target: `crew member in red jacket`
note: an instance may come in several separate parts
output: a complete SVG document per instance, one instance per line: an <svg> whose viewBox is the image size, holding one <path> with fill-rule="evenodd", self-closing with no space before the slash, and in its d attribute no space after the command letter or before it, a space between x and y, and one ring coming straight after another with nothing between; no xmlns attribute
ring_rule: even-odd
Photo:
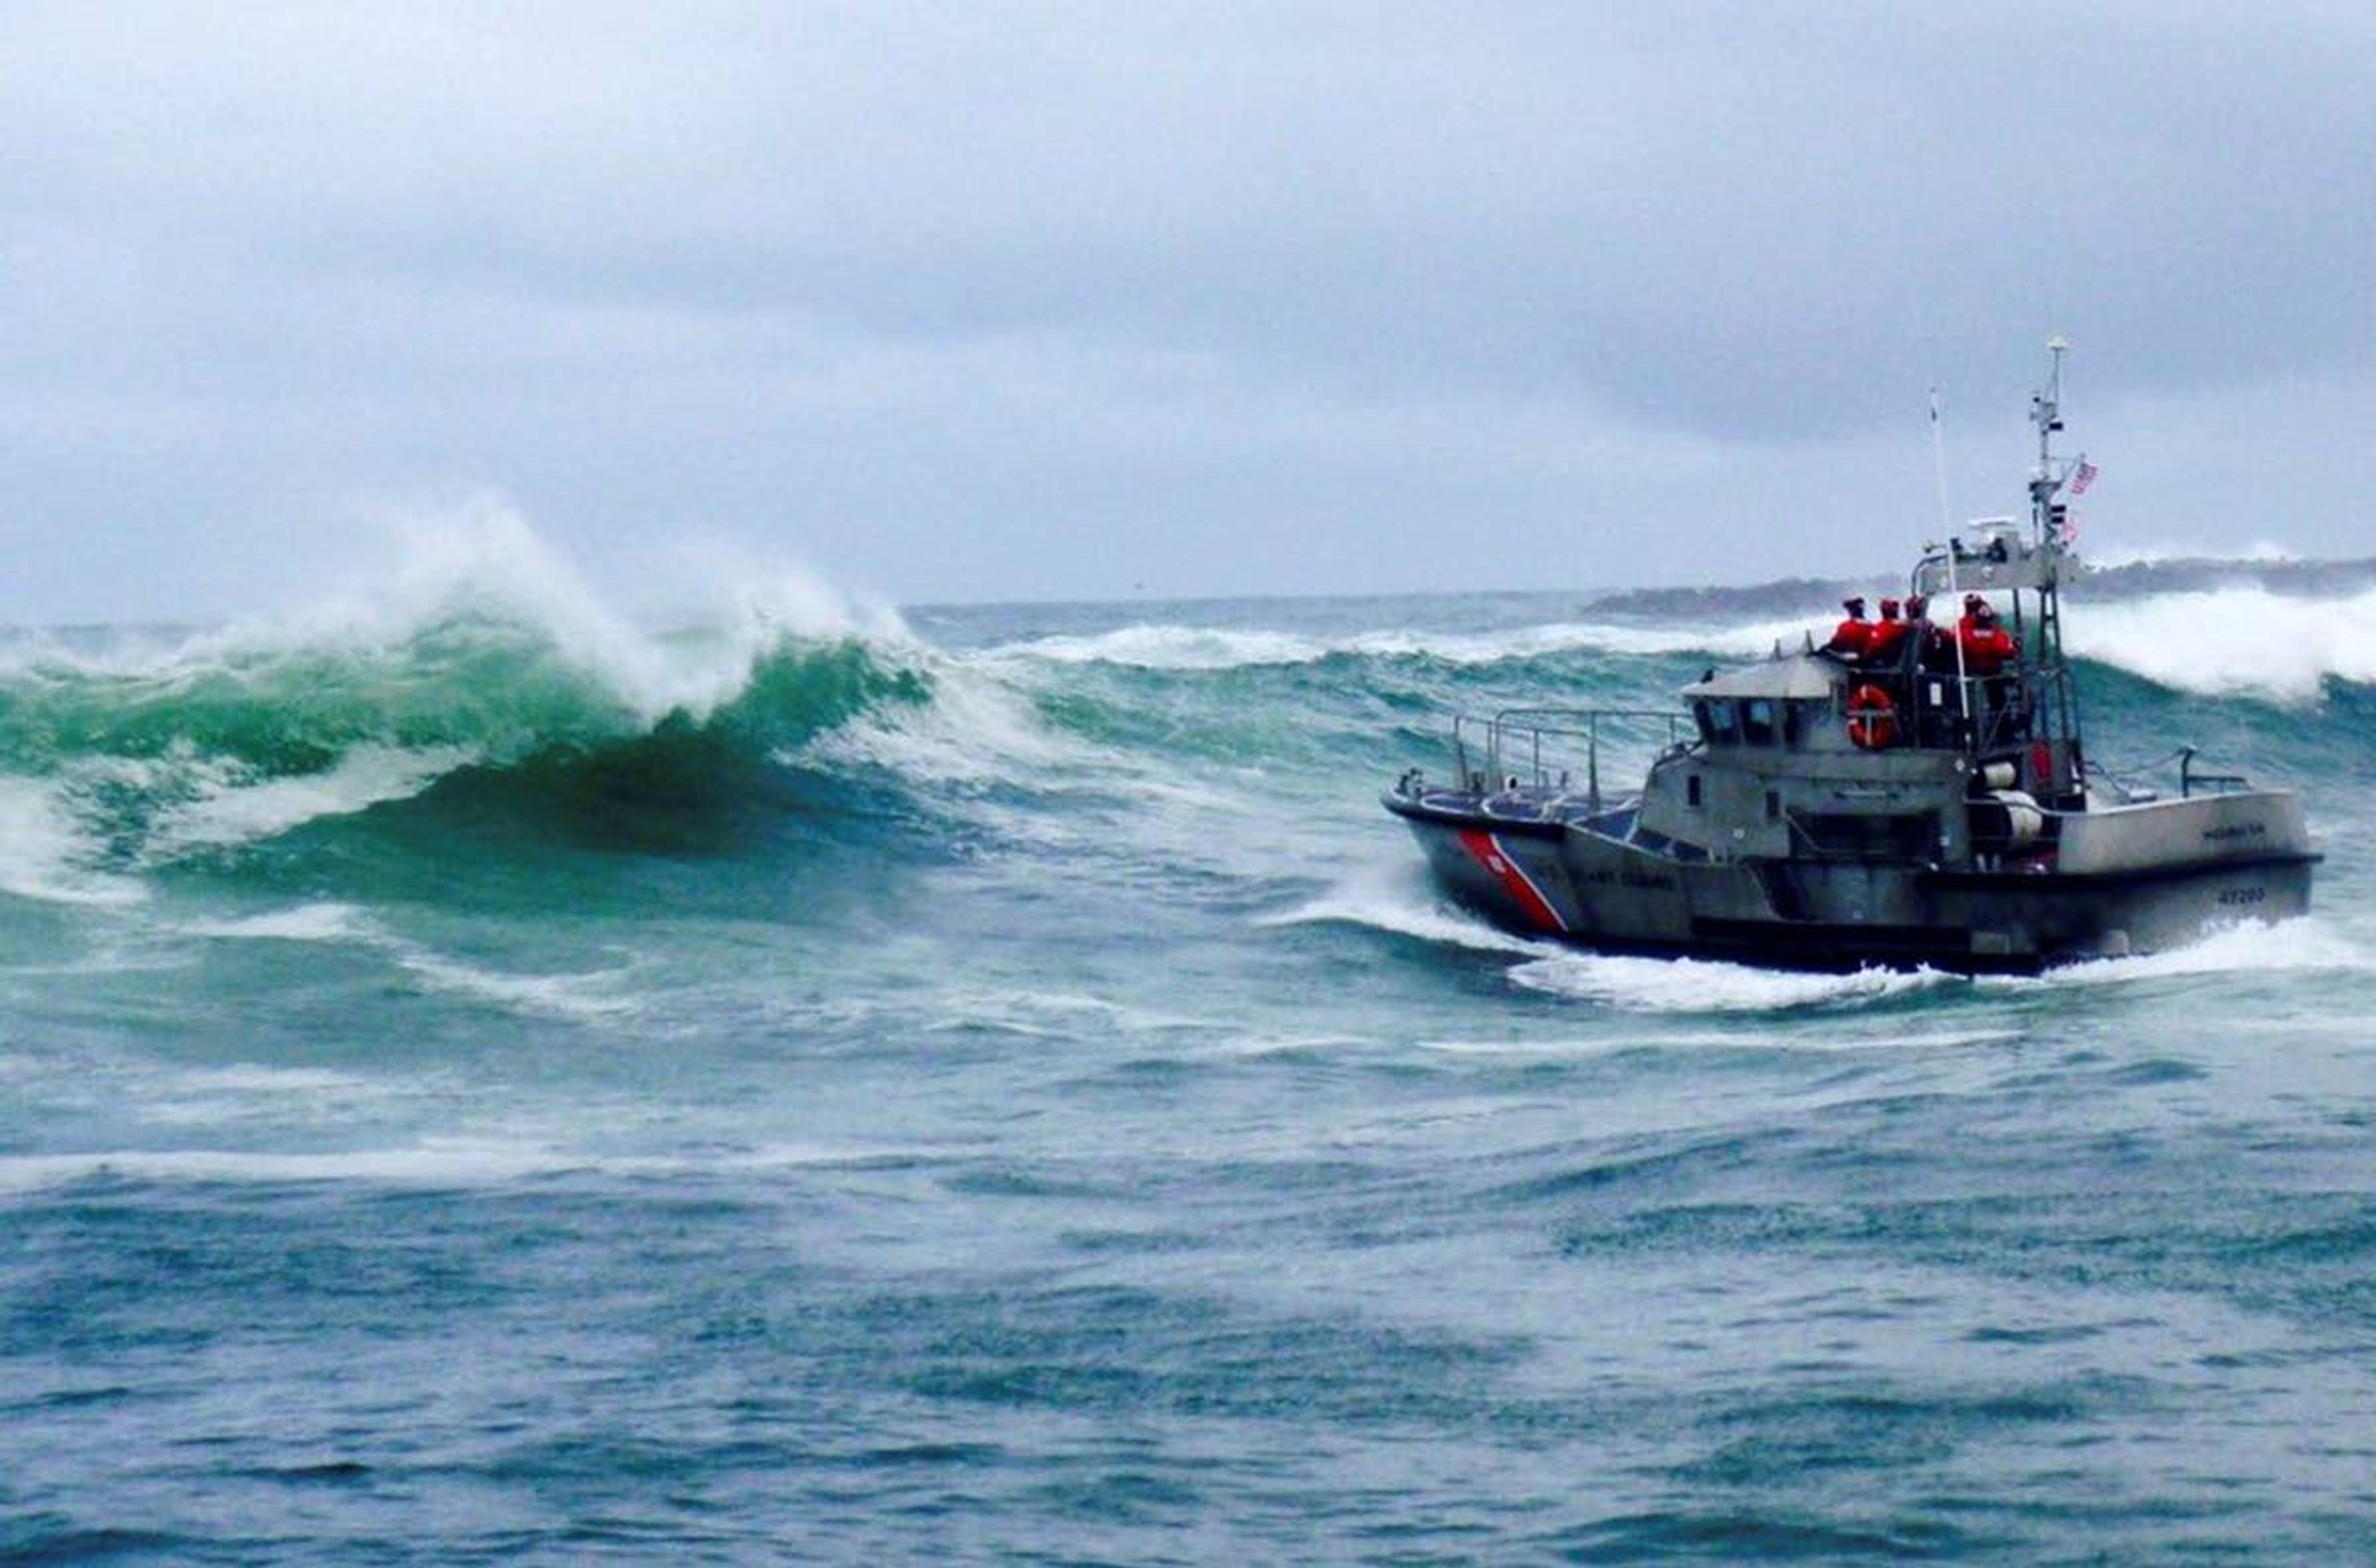
<svg viewBox="0 0 2376 1568"><path fill-rule="evenodd" d="M1825 649L1854 662L1861 660L1867 652L1874 628L1866 618L1866 600L1860 596L1852 596L1842 602L1847 615L1838 624Z"/></svg>
<svg viewBox="0 0 2376 1568"><path fill-rule="evenodd" d="M1995 609L1978 594L1966 596L1966 613L1958 624L1957 636L1966 673L1978 677L1996 676L2017 653L2012 638L1998 622Z"/></svg>
<svg viewBox="0 0 2376 1568"><path fill-rule="evenodd" d="M1900 619L1900 603L1893 598L1881 600L1880 621L1870 628L1864 661L1869 665L1886 668L1895 667L1909 629L1908 624Z"/></svg>

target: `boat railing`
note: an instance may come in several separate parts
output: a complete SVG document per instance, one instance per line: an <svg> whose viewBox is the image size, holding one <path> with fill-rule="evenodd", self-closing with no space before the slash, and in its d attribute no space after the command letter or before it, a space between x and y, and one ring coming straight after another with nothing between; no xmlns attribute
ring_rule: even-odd
<svg viewBox="0 0 2376 1568"><path fill-rule="evenodd" d="M2135 776L2176 763L2179 798L2187 799L2198 794L2224 794L2248 791L2253 789L2249 776L2239 772L2207 770L2196 765L2197 748L2182 744L2170 753L2144 765L2116 769L2090 761L2085 765L2085 777L2092 785L2101 786L2120 804L2144 804L2161 800L2161 790L2134 782Z"/></svg>
<svg viewBox="0 0 2376 1568"><path fill-rule="evenodd" d="M2251 788L2249 778L2240 773L2204 771L2195 766L2196 747L2188 745L2179 748L2180 798L2188 798L2196 793L2227 793L2245 791Z"/></svg>
<svg viewBox="0 0 2376 1568"><path fill-rule="evenodd" d="M1455 763L1464 787L1479 791L1503 789L1582 790L1594 813L1601 809L1600 771L1603 746L1624 747L1629 754L1657 748L1660 756L1686 749L1697 731L1689 714L1669 709L1530 707L1502 710L1488 718L1465 714L1455 719L1453 740Z"/></svg>

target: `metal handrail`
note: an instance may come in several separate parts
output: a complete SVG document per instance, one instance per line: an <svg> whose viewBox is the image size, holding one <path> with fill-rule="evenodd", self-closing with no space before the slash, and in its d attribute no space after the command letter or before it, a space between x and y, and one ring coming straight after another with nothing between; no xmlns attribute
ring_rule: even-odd
<svg viewBox="0 0 2376 1568"><path fill-rule="evenodd" d="M2239 773L2197 771L2192 765L2197 750L2190 744L2178 748L2181 799L2190 798L2199 787L2207 792L2225 793L2250 790L2251 785L2249 778Z"/></svg>
<svg viewBox="0 0 2376 1568"><path fill-rule="evenodd" d="M1697 733L1691 715L1670 709L1526 707L1502 710L1486 719L1467 715L1455 716L1454 730L1455 756L1464 785L1481 790L1485 780L1521 782L1517 765L1523 763L1525 780L1535 788L1567 787L1573 769L1572 744L1580 742L1589 808L1600 810L1599 761L1602 724L1622 722L1665 724L1667 753L1685 748L1684 732ZM1470 764L1471 735L1479 731L1484 766L1474 769ZM1569 766L1560 766L1563 756L1572 760Z"/></svg>

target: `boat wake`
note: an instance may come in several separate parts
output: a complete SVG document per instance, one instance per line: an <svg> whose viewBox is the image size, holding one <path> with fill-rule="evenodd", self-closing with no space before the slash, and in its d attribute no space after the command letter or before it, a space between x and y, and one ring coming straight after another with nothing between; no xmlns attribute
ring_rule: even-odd
<svg viewBox="0 0 2376 1568"><path fill-rule="evenodd" d="M2093 960L2054 968L2037 975L1963 977L1931 969L1896 970L1869 967L1841 975L1770 970L1713 959L1638 957L1558 951L1513 967L1510 980L1533 990L1626 1010L1659 1014L1774 1013L1869 1006L1922 994L1966 992L1991 997L2134 985L2181 978L2376 971L2376 955L2312 915L2276 924L2244 923L2213 932L2195 944L2149 955Z"/></svg>
<svg viewBox="0 0 2376 1568"><path fill-rule="evenodd" d="M1340 924L1370 929L1433 944L1548 960L1562 952L1556 945L1507 933L1479 919L1453 909L1428 896L1415 871L1377 868L1365 877L1352 879L1292 909L1262 917L1258 923L1273 927L1320 924Z"/></svg>
<svg viewBox="0 0 2376 1568"><path fill-rule="evenodd" d="M1968 984L1963 978L1927 968L1903 972L1869 967L1844 974L1790 972L1759 968L1712 959L1641 957L1562 952L1515 967L1509 977L1521 986L1563 997L1643 1013L1767 1013L1858 1007Z"/></svg>
<svg viewBox="0 0 2376 1568"><path fill-rule="evenodd" d="M2061 967L2032 977L1981 977L1975 983L1985 988L2026 989L2120 986L2174 979L2203 977L2244 977L2266 974L2362 974L2376 972L2376 954L2334 925L2329 917L2313 914L2278 922L2240 922L2212 930L2192 944L2151 954L2092 960Z"/></svg>

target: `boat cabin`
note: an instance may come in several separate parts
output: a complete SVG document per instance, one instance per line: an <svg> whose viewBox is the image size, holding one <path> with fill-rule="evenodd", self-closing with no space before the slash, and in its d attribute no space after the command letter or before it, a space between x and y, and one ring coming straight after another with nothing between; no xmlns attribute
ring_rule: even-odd
<svg viewBox="0 0 2376 1568"><path fill-rule="evenodd" d="M1697 741L1657 760L1645 780L1639 807L1641 830L1717 859L1954 860L1966 851L1963 808L1971 766L1960 749L1924 745L1911 724L1901 731L1898 706L1874 676L1824 652L1803 651L1703 679L1681 693L1697 732Z"/></svg>
<svg viewBox="0 0 2376 1568"><path fill-rule="evenodd" d="M1712 752L1736 748L1819 752L1849 746L1842 708L1854 673L1838 660L1821 654L1803 653L1706 678L1682 692L1702 743Z"/></svg>

